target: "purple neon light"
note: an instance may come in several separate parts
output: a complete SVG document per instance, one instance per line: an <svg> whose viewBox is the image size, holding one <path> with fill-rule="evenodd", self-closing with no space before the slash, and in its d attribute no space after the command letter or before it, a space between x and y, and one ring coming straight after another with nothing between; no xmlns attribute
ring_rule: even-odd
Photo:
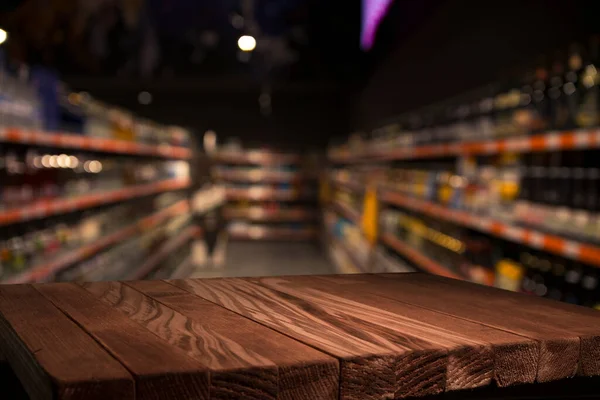
<svg viewBox="0 0 600 400"><path fill-rule="evenodd" d="M361 48L364 50L369 50L373 45L377 29L381 21L387 12L389 7L393 0L363 0L362 30L361 35Z"/></svg>

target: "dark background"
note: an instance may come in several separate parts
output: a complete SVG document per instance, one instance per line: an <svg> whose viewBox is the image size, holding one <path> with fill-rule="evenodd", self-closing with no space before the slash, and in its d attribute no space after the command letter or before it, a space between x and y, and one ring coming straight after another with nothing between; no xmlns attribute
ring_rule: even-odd
<svg viewBox="0 0 600 400"><path fill-rule="evenodd" d="M323 0L257 1L255 15L264 34L282 41L295 53L293 61L270 64L259 54L247 63L239 62L236 41L244 29L233 28L229 16L240 11L240 2L235 0L149 0L137 9L140 17L137 28L112 32L108 56L101 60L95 59L89 40L89 27L98 22L98 15L79 20L71 15L74 0L35 1L15 2L3 2L0 25L11 34L5 48L13 58L54 67L75 90L84 90L99 98L160 122L184 125L199 133L212 128L221 138L238 137L243 143L287 147L324 147L332 137L346 136L352 130L374 128L404 111L435 102L505 76L517 67L531 64L539 53L551 54L554 50L595 31L599 6L593 1L548 1L396 0L380 27L375 47L368 53L359 48L361 3L355 0ZM273 111L267 116L260 110L258 98L266 86L271 88ZM154 63L144 62L143 50L149 36L161 54ZM137 102L137 94L143 89L153 94L153 103L144 107ZM218 35L218 43L207 46L201 43L206 32ZM41 7L42 2L62 10L48 23L48 8ZM296 33L299 28L303 33L299 40Z"/></svg>

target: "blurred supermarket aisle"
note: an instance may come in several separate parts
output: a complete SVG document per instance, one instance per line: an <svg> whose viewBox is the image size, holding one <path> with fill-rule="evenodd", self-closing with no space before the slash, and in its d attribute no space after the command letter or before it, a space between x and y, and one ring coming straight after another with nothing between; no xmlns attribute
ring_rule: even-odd
<svg viewBox="0 0 600 400"><path fill-rule="evenodd" d="M326 274L336 273L334 269L317 245L313 243L292 243L248 242L230 242L227 247L225 263L222 268L200 268L195 271L192 278L229 277L262 276L303 275Z"/></svg>

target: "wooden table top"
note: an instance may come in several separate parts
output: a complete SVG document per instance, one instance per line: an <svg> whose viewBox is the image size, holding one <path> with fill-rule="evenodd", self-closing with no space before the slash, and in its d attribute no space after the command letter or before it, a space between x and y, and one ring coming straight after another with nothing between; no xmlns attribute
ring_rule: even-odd
<svg viewBox="0 0 600 400"><path fill-rule="evenodd" d="M600 376L600 313L594 310L419 273L373 275L318 276L84 283L64 283L0 286L0 351L32 399L343 399L383 399L422 396L490 386L501 387L555 381L576 376Z"/></svg>

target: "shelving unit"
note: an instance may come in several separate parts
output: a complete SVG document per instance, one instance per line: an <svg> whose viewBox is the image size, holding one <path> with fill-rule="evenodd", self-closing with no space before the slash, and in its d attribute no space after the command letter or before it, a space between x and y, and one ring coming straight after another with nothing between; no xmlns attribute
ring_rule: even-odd
<svg viewBox="0 0 600 400"><path fill-rule="evenodd" d="M193 200L188 196L193 183L189 173L193 152L191 133L179 127L168 127L138 118L127 112L101 103L87 95L65 92L62 88L49 98L47 94L40 95L32 82L27 82L0 71L13 89L4 93L0 132L0 284L18 284L57 281L121 279L127 276L140 277L153 271L178 250L177 258L182 258L181 246L202 237L200 229L194 225L193 213L203 212L201 205L208 206L211 200L201 192ZM165 229L184 219L189 226L181 231ZM159 246L160 253L151 253L155 244L165 240L169 246ZM54 114L41 112L45 101ZM176 243L165 239L170 235L179 239ZM43 126L52 126L58 129L44 130ZM13 100L15 107L7 106Z"/></svg>
<svg viewBox="0 0 600 400"><path fill-rule="evenodd" d="M229 236L235 240L299 241L315 240L316 235L315 223L316 221L316 199L314 167L306 163L306 159L298 154L263 150L222 149L213 156L215 166L212 171L213 180L225 186L227 205L224 211L224 217L228 222Z"/></svg>
<svg viewBox="0 0 600 400"><path fill-rule="evenodd" d="M600 267L600 245L572 235L546 231L544 226L534 226L529 222L513 219L501 218L491 213L479 213L453 207L451 201L444 204L428 200L424 192L418 194L401 191L396 187L390 187L385 174L365 173L365 167L390 168L390 163L402 162L403 168L413 168L409 162L424 164L428 159L443 160L474 156L479 157L500 156L506 154L535 154L593 149L600 148L600 129L586 129L575 131L549 132L533 135L472 142L462 142L395 148L388 146L387 150L379 150L367 141L358 146L354 152L341 148L329 150L329 161L337 170L330 171L329 182L334 192L352 196L361 196L366 192L364 182L368 182L376 187L377 200L380 211L390 207L418 215L422 215L460 227L466 228L530 248L532 252L543 252L559 256L565 259L583 263L588 267ZM378 233L377 245L367 246L367 251L377 252L381 246L421 270L455 279L470 280L470 278L408 244L394 234L383 230ZM334 197L329 208L344 220L356 225L361 224L363 213ZM437 197L437 193L426 195ZM378 220L381 229L382 221Z"/></svg>
<svg viewBox="0 0 600 400"><path fill-rule="evenodd" d="M431 202L425 201L394 192L382 191L381 196L382 202L414 210L442 219L519 243L566 257L584 262L600 267L600 246L585 243L531 229L520 227L513 224L502 222L485 216L472 214L463 211L450 209Z"/></svg>
<svg viewBox="0 0 600 400"><path fill-rule="evenodd" d="M44 201L39 201L27 206L0 211L0 226L23 222L76 211L108 204L120 202L163 192L179 190L188 188L190 183L188 179L173 179L160 182L142 185L106 192L65 199L55 199Z"/></svg>
<svg viewBox="0 0 600 400"><path fill-rule="evenodd" d="M200 228L195 226L191 226L171 238L154 252L142 265L137 268L124 279L129 280L138 280L146 278L151 272L155 271L160 264L162 262L174 251L187 244L193 239L200 238L202 233Z"/></svg>
<svg viewBox="0 0 600 400"><path fill-rule="evenodd" d="M190 159L192 154L191 149L167 145L152 145L122 140L99 138L71 134L53 133L38 131L26 130L18 128L0 128L0 142L26 145L30 145L59 148L100 152L144 156L152 156L173 159Z"/></svg>
<svg viewBox="0 0 600 400"><path fill-rule="evenodd" d="M399 148L384 151L375 149L369 149L362 151L354 151L334 149L329 152L330 161L336 163L368 163L399 160L406 160L426 158L451 157L462 155L488 155L509 152L535 152L595 148L600 147L600 129L587 129L586 130L555 132L551 132L530 136L461 143L453 143L436 145Z"/></svg>
<svg viewBox="0 0 600 400"><path fill-rule="evenodd" d="M337 215L339 228L333 234L353 237L354 244L372 251L375 259L393 254L401 264L406 261L423 271L570 303L600 309L600 110L595 100L599 91L600 37L594 35L582 43L574 43L523 68L517 76L508 76L482 87L393 117L366 132L355 132L328 149L329 179L334 195L327 205ZM369 245L361 245L360 235L368 239ZM359 210L361 195L365 205Z"/></svg>
<svg viewBox="0 0 600 400"><path fill-rule="evenodd" d="M444 266L431 259L425 255L409 246L397 238L393 234L383 233L381 237L382 242L396 251L403 256L407 258L421 269L430 273L455 279L464 279L459 275L454 273Z"/></svg>
<svg viewBox="0 0 600 400"><path fill-rule="evenodd" d="M252 206L245 209L238 210L231 208L224 209L224 215L225 219L232 220L241 219L253 221L292 222L298 221L296 222L310 221L316 219L316 214L310 210L301 208L288 209L284 210L271 209L260 206Z"/></svg>
<svg viewBox="0 0 600 400"><path fill-rule="evenodd" d="M98 240L74 250L69 251L52 261L35 266L22 273L2 281L2 283L11 284L17 284L32 283L46 280L54 274L79 262L91 257L117 243L127 240L132 237L154 228L168 219L176 215L187 213L190 209L188 200L183 200L174 204L147 217Z"/></svg>

